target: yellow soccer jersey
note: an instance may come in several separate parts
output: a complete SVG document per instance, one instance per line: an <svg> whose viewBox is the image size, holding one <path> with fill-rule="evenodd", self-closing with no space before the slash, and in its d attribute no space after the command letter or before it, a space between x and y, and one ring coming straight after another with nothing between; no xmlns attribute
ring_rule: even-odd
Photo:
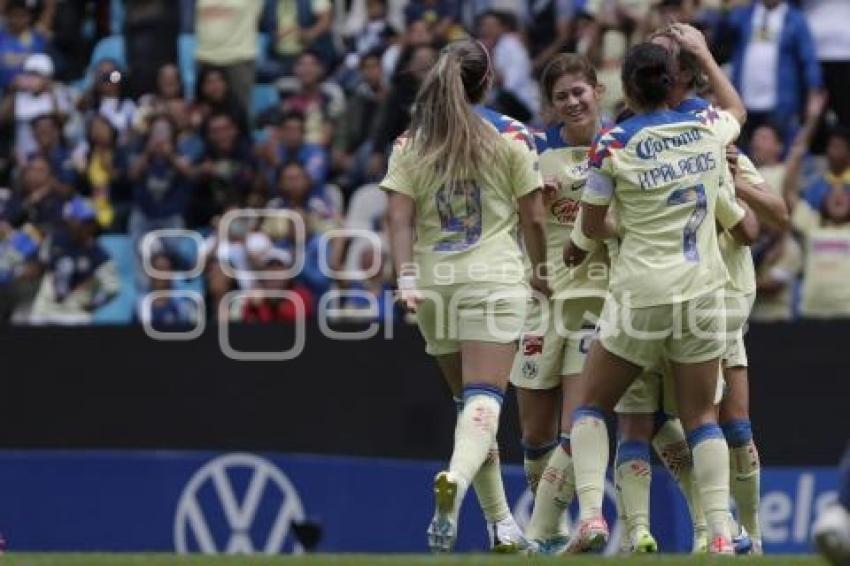
<svg viewBox="0 0 850 566"><path fill-rule="evenodd" d="M545 185L556 186L556 193L546 197L547 225L547 259L552 289L556 296L566 298L593 296L603 297L607 292L609 267L604 246L599 246L577 267L570 269L563 262L563 250L569 239L579 211L581 198L589 170L588 147L570 147L562 140L560 124L534 136L540 156L540 166Z"/></svg>
<svg viewBox="0 0 850 566"><path fill-rule="evenodd" d="M729 113L709 108L696 115L667 110L636 116L600 133L590 152L591 170L582 200L591 205L613 204L622 234L619 256L612 269L610 290L617 300L635 307L645 307L682 302L717 289L725 284L728 276L720 256L714 223L705 219L717 218L723 227L732 227L743 218L744 211L729 199L718 197L725 173L723 148L738 136L740 125Z"/></svg>
<svg viewBox="0 0 850 566"><path fill-rule="evenodd" d="M508 117L481 107L477 113L500 133L501 140L493 163L484 167L477 178L457 183L453 186L440 186L436 173L421 169L405 135L396 140L389 162L388 173L380 185L383 189L406 194L414 199L416 210L416 240L414 246L414 260L418 268L418 284L422 289L430 286L474 282L521 283L525 278L522 253L518 245L517 230L518 224L517 199L543 186L534 140L524 125Z"/></svg>
<svg viewBox="0 0 850 566"><path fill-rule="evenodd" d="M724 230L718 237L722 257L729 274L729 279L726 288L731 291L746 294L754 293L756 289L756 278L754 264L750 247L739 244L728 231ZM739 173L746 182L753 185L760 185L766 182L752 162L746 155L741 154L738 159ZM734 181L729 173L726 184L734 196Z"/></svg>

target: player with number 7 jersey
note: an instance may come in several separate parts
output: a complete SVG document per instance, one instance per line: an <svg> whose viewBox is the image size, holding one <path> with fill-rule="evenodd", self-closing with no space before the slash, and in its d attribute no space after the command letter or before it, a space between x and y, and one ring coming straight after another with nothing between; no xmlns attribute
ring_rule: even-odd
<svg viewBox="0 0 850 566"><path fill-rule="evenodd" d="M746 113L742 102L713 59L706 65L710 80L715 82L729 112L712 109L696 116L669 110L665 103L676 77L672 59L664 47L641 43L631 49L623 67L622 80L628 102L635 116L600 134L590 150L590 172L582 200L582 222L576 227L586 237L599 240L616 233L606 218L609 207L615 211L621 240L618 258L613 262L610 289L600 321L600 339L592 345L582 376L588 381L580 406L573 414L571 437L581 522L567 550L581 552L600 547L607 538L607 526L601 512L609 442L604 417L639 374L664 359L671 361L677 406L693 455L695 477L710 533L709 552L727 554L733 552L728 520L728 453L713 405L719 367L719 357L725 346L725 317L720 293L729 276L720 256L713 218L727 229L739 231L744 220L753 216L720 190L725 172L723 148L736 138ZM684 36L687 30L673 27Z"/></svg>

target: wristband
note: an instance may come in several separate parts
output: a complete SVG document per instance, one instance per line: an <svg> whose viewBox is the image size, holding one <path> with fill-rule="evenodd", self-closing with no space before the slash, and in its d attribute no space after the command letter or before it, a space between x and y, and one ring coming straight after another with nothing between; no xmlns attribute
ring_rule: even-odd
<svg viewBox="0 0 850 566"><path fill-rule="evenodd" d="M574 245L584 251L589 253L595 250L598 246L598 242L587 237L583 232L580 225L576 225L571 234L570 238Z"/></svg>
<svg viewBox="0 0 850 566"><path fill-rule="evenodd" d="M409 275L403 275L398 277L397 282L397 288L402 291L417 290L417 280L415 276Z"/></svg>

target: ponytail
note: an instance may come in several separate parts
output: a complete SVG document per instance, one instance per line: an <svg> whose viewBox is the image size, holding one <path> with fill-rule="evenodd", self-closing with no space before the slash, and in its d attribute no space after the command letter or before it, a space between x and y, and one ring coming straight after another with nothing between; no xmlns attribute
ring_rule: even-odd
<svg viewBox="0 0 850 566"><path fill-rule="evenodd" d="M486 93L490 71L489 56L483 46L478 42L462 41L453 44L443 50L435 66L425 78L417 96L410 126L411 154L415 156L417 168L436 172L442 184L449 184L474 177L494 157L499 137L497 131L475 113L473 106L481 101Z"/></svg>

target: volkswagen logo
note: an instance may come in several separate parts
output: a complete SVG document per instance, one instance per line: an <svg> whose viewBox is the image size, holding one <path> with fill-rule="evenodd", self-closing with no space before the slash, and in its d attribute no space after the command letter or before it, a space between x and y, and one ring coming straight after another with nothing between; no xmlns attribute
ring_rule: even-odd
<svg viewBox="0 0 850 566"><path fill-rule="evenodd" d="M290 527L293 521L303 520L305 515L302 503L293 484L279 468L269 461L252 454L234 453L218 457L208 462L193 475L183 490L178 503L174 523L174 542L176 552L183 554L193 552L208 554L243 554L254 553L277 554L288 551L299 554L303 550L290 534Z"/></svg>

